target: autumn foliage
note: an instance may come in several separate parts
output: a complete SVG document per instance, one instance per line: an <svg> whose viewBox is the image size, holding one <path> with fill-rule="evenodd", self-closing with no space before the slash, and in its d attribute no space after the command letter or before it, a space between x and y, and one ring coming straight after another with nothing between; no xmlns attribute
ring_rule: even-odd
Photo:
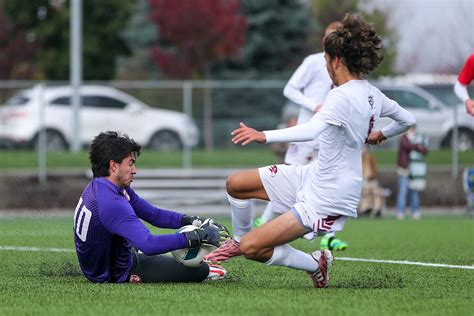
<svg viewBox="0 0 474 316"><path fill-rule="evenodd" d="M36 73L35 68L31 61L36 51L36 45L27 41L27 37L26 33L15 29L13 24L7 19L2 5L0 5L0 79L31 79Z"/></svg>
<svg viewBox="0 0 474 316"><path fill-rule="evenodd" d="M206 68L214 62L223 59L237 56L245 40L246 22L244 17L238 13L240 4L238 0L172 0L149 0L150 6L150 18L156 25L160 40L160 44L152 48L152 58L160 69L169 77L176 78L202 77Z"/></svg>

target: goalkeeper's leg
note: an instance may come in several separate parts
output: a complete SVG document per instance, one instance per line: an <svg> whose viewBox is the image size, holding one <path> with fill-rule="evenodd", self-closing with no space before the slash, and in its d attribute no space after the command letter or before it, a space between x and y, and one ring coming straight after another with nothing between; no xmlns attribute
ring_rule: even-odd
<svg viewBox="0 0 474 316"><path fill-rule="evenodd" d="M172 257L168 255L161 255L147 256L143 253L134 251L134 264L131 273L131 282L157 283L160 282L200 282L207 279L209 272L209 267L206 263L202 263L199 267L188 267L179 263Z"/></svg>

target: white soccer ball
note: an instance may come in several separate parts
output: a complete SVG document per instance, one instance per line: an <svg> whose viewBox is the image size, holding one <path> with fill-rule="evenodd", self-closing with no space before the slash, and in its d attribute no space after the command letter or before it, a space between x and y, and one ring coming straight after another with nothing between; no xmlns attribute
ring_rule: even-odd
<svg viewBox="0 0 474 316"><path fill-rule="evenodd" d="M189 248L179 249L172 251L173 257L179 262L186 266L193 267L197 267L203 262L203 258L208 254L218 248L214 246L207 244L203 244L197 248ZM188 225L180 228L177 233L189 232L199 228L193 225Z"/></svg>

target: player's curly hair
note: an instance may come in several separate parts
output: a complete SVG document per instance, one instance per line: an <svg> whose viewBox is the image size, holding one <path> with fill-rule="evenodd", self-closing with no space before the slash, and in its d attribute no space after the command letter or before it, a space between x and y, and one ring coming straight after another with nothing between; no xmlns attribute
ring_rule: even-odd
<svg viewBox="0 0 474 316"><path fill-rule="evenodd" d="M376 33L373 27L357 14L347 13L344 18L341 25L333 32L324 39L324 50L329 56L331 60L336 57L341 57L343 61L350 73L357 75L367 75L377 67L384 58L382 49L383 47L381 38Z"/></svg>
<svg viewBox="0 0 474 316"><path fill-rule="evenodd" d="M100 177L109 176L109 165L110 159L120 164L129 154L133 154L136 157L140 156L141 146L132 139L129 138L128 135L113 131L101 132L97 137L95 137L91 144L89 152L89 159L91 163L91 168L93 173L93 177Z"/></svg>

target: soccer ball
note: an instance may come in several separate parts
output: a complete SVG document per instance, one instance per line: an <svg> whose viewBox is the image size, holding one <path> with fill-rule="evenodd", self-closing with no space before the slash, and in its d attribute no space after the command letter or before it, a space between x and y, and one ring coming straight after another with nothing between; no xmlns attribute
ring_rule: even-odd
<svg viewBox="0 0 474 316"><path fill-rule="evenodd" d="M189 248L179 249L172 251L173 257L179 262L186 266L193 267L199 266L202 262L204 257L208 254L218 248L214 246L207 244L203 244L197 248ZM181 228L176 232L179 233L188 232L199 228L193 225L188 225Z"/></svg>

